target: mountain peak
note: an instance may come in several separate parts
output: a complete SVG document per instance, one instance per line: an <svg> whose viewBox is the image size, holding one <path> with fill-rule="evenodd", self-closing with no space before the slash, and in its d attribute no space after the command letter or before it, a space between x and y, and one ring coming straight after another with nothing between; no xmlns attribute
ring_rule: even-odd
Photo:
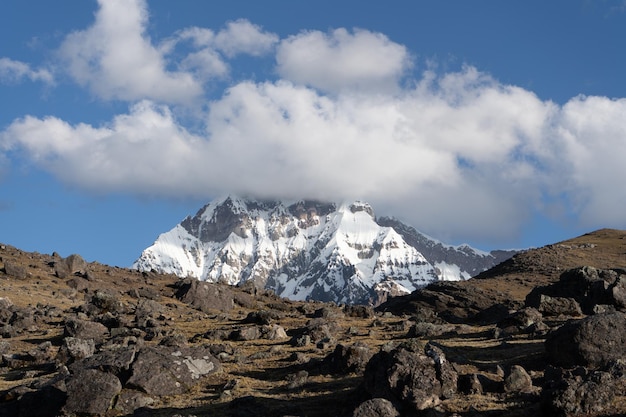
<svg viewBox="0 0 626 417"><path fill-rule="evenodd" d="M493 265L494 258L465 247L461 250L439 244L396 220L386 223L376 220L373 209L368 203L361 201L340 204L310 200L287 201L261 200L230 195L215 200L199 210L195 216L186 218L170 231L161 235L153 245L144 251L132 267L142 270L155 270L214 282L218 281L238 285L251 280L256 287L272 289L281 296L298 300L310 299L358 304L377 304L388 296L408 293L439 279L465 279L470 277L470 270L477 273ZM421 252L416 243L432 251L430 259ZM479 268L467 266L478 259L485 265ZM445 253L444 257L431 256L437 252ZM448 262L453 258L461 261L456 263Z"/></svg>
<svg viewBox="0 0 626 417"><path fill-rule="evenodd" d="M355 201L349 205L349 208L352 213L363 212L367 213L368 214L374 219L375 217L374 212L372 208L369 203L360 201Z"/></svg>

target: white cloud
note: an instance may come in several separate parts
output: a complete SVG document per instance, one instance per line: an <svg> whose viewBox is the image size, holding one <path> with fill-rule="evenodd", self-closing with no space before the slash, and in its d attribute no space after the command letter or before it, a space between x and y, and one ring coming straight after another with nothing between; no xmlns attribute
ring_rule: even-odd
<svg viewBox="0 0 626 417"><path fill-rule="evenodd" d="M161 48L163 52L171 52L176 45L184 41L191 41L197 51L189 53L181 62L180 67L197 75L200 79L207 80L213 78L225 78L229 73L230 69L224 57L231 58L240 54L245 54L253 56L260 56L268 53L278 40L277 35L262 30L259 26L255 25L244 19L227 23L225 28L216 33L206 28L192 27L179 31L176 36L163 44Z"/></svg>
<svg viewBox="0 0 626 417"><path fill-rule="evenodd" d="M312 89L285 81L260 83L244 82L235 85L219 100L212 102L203 137L192 134L179 125L169 109L150 102L143 102L133 107L128 114L118 116L107 126L70 125L56 118L38 119L30 117L14 122L3 134L2 141L27 150L33 160L65 181L89 188L171 196L194 196L208 198L216 193L227 192L251 193L269 197L363 198L377 202L396 201L400 207L410 208L412 219L428 220L430 229L443 230L453 226L468 232L502 235L515 230L526 211L539 200L542 184L536 181L541 172L527 158L545 158L534 153L528 144L539 141L553 107L523 89L504 86L468 67L464 72L449 75L400 94L386 95L341 94L332 97L323 95ZM454 77L455 91L449 86Z"/></svg>
<svg viewBox="0 0 626 417"><path fill-rule="evenodd" d="M579 96L569 101L561 110L555 122L555 146L558 150L552 162L563 179L559 184L562 192L566 193L571 204L570 210L575 211L583 225L597 227L612 223L626 227L626 217L623 212L626 205L626 191L624 191L624 180L626 176L626 99L611 99L604 97L591 97Z"/></svg>
<svg viewBox="0 0 626 417"><path fill-rule="evenodd" d="M131 108L129 113L116 116L108 125L99 127L83 124L72 125L55 117L37 118L30 116L14 121L0 136L5 151L26 151L33 163L57 176L64 182L100 191L113 191L120 190L149 195L197 194L198 183L193 180L197 173L193 170L203 165L198 158L205 154L200 140L178 125L167 107L157 105L148 101L142 101Z"/></svg>
<svg viewBox="0 0 626 417"><path fill-rule="evenodd" d="M223 192L249 193L267 197L364 198L384 210L405 218L424 231L438 236L508 238L518 232L531 212L544 209L544 196L567 205L587 224L624 224L623 209L626 198L620 184L626 173L622 159L626 151L626 100L611 100L600 97L576 97L562 107L542 100L523 88L504 85L468 66L462 71L436 77L427 73L413 88L389 95L345 92L329 96L307 87L286 81L236 84L220 99L211 102L203 134L193 134L181 126L168 107L144 100L104 126L71 125L55 117L41 118L27 117L16 121L0 135L2 147L25 152L34 163L67 182L91 189L176 197L189 196L208 198Z"/></svg>
<svg viewBox="0 0 626 417"><path fill-rule="evenodd" d="M202 86L189 72L169 71L167 62L161 51L153 46L145 31L148 15L145 0L99 0L99 7L94 24L86 30L74 32L67 36L60 49L60 56L66 61L70 75L80 84L87 87L98 96L104 99L138 100L146 98L174 103L187 102L202 95Z"/></svg>
<svg viewBox="0 0 626 417"><path fill-rule="evenodd" d="M215 46L227 56L231 57L242 53L254 56L260 56L269 52L278 41L278 36L272 33L265 32L258 26L244 19L238 19L238 20L227 23L226 28L221 30L215 37Z"/></svg>
<svg viewBox="0 0 626 417"><path fill-rule="evenodd" d="M286 39L280 43L277 53L277 70L282 77L296 83L311 86L329 92L336 92L348 89L368 91L396 91L401 78L411 66L411 60L405 47L391 41L383 34L357 29L351 33L341 27L327 34L317 31L304 32Z"/></svg>
<svg viewBox="0 0 626 417"><path fill-rule="evenodd" d="M218 32L204 28L186 28L155 47L145 33L147 11L144 1L101 0L94 26L66 37L61 50L75 79L103 98L131 100L130 110L103 125L71 124L57 117L17 119L0 134L0 158L17 153L66 182L89 189L171 197L195 196L209 199L218 193L232 192L271 197L338 199L364 198L383 211L403 217L428 234L457 238L508 238L519 232L531 213L560 206L589 226L626 227L623 211L626 201L621 181L626 177L626 99L613 100L603 97L575 97L563 106L539 99L532 91L500 82L472 67L439 75L428 70L415 80L404 80L412 64L408 51L383 35L363 30L301 33L278 42L276 58L277 81L258 82L235 80L222 96L209 99L202 90L202 81L230 77L229 58L241 53L256 55L268 53L277 45L277 37L244 20L231 22ZM193 132L176 117L179 103L197 99L199 111L184 113L194 126ZM28 65L0 60L15 78L32 77ZM180 55L181 46L190 47Z"/></svg>
<svg viewBox="0 0 626 417"><path fill-rule="evenodd" d="M11 83L21 82L25 78L35 82L39 81L48 84L54 84L54 78L51 72L45 69L32 69L29 64L4 57L0 58L0 82Z"/></svg>

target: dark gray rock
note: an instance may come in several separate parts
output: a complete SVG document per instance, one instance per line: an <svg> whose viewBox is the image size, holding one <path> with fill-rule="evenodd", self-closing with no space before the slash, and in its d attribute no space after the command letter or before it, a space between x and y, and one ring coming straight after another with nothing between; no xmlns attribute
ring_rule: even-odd
<svg viewBox="0 0 626 417"><path fill-rule="evenodd" d="M99 313L105 313L105 312L117 314L125 313L126 309L120 298L120 294L114 291L110 290L96 290L92 297L91 296L90 304L96 308Z"/></svg>
<svg viewBox="0 0 626 417"><path fill-rule="evenodd" d="M594 371L589 372L581 368L573 371L564 371L557 374L557 378L546 381L542 394L542 399L545 410L551 415L570 417L585 415L605 415L604 413L610 406L617 393L623 392L624 383L623 376L615 376L608 372Z"/></svg>
<svg viewBox="0 0 626 417"><path fill-rule="evenodd" d="M113 405L113 401L122 389L121 381L114 375L94 369L85 369L71 376L66 383L67 391L67 401L64 407L64 411L69 414L88 415L104 415Z"/></svg>
<svg viewBox="0 0 626 417"><path fill-rule="evenodd" d="M281 340L289 338L284 328L276 324L267 325L261 326L260 330L262 339L273 340Z"/></svg>
<svg viewBox="0 0 626 417"><path fill-rule="evenodd" d="M132 367L132 374L127 384L136 387L151 395L174 395L186 392L201 381L204 377L220 370L222 366L217 359L211 355L210 350L204 347L190 347L174 348L165 346L146 347L140 350Z"/></svg>
<svg viewBox="0 0 626 417"><path fill-rule="evenodd" d="M584 319L569 322L549 334L545 343L547 357L549 362L557 366L570 367L581 365L593 368L601 368L612 362L626 357L626 314L620 312L593 315Z"/></svg>
<svg viewBox="0 0 626 417"><path fill-rule="evenodd" d="M162 304L153 300L147 299L140 299L135 310L135 323L140 327L147 327L147 320L156 318L165 311L165 309Z"/></svg>
<svg viewBox="0 0 626 417"><path fill-rule="evenodd" d="M538 310L532 307L526 307L510 314L505 318L497 323L497 327L504 330L507 334L529 333L537 325L543 321L543 316Z"/></svg>
<svg viewBox="0 0 626 417"><path fill-rule="evenodd" d="M504 384L504 388L505 392L514 393L528 393L532 392L534 388L532 380L530 376L522 366L518 365L513 365L505 379Z"/></svg>
<svg viewBox="0 0 626 417"><path fill-rule="evenodd" d="M271 325L274 321L278 320L283 316L279 313L274 311L268 310L262 310L250 312L247 316L243 321L243 323L249 323L263 325Z"/></svg>
<svg viewBox="0 0 626 417"><path fill-rule="evenodd" d="M339 344L336 346L335 350L324 359L324 365L328 372L332 374L363 373L369 361L372 357L373 353L369 347L362 343L358 342L350 346Z"/></svg>
<svg viewBox="0 0 626 417"><path fill-rule="evenodd" d="M146 395L138 391L132 390L128 390L124 389L117 398L114 409L126 415L131 415L138 409L152 405L156 401L151 397Z"/></svg>
<svg viewBox="0 0 626 417"><path fill-rule="evenodd" d="M366 401L361 404L355 409L353 413L353 417L400 417L400 413L389 400L382 398L375 398Z"/></svg>
<svg viewBox="0 0 626 417"><path fill-rule="evenodd" d="M424 354L413 351L411 347L401 346L390 351L382 350L373 356L367 365L364 374L364 388L374 398L384 398L396 404L402 404L410 409L419 411L435 407L440 403L444 393L442 382L439 378L435 359Z"/></svg>
<svg viewBox="0 0 626 417"><path fill-rule="evenodd" d="M60 278L66 278L76 273L82 273L86 272L87 263L81 256L76 254L72 254L65 258L54 262L54 268L56 276Z"/></svg>
<svg viewBox="0 0 626 417"><path fill-rule="evenodd" d="M129 371L136 356L136 350L135 346L130 346L126 347L122 347L114 350L103 350L95 354L74 363L69 366L70 370L75 373L79 373L81 370L90 369L96 369L110 373L115 375L121 377Z"/></svg>
<svg viewBox="0 0 626 417"><path fill-rule="evenodd" d="M582 315L582 311L580 305L574 298L564 297L551 297L542 293L539 300L539 304L537 308L544 316L561 316L559 315L578 317Z"/></svg>
<svg viewBox="0 0 626 417"><path fill-rule="evenodd" d="M617 309L624 309L626 305L626 271L622 269L599 269L587 266L567 270L561 275L558 282L547 286L538 287L532 290L526 298L526 305L538 308L540 307L542 295L555 298L571 298L579 304L583 313L592 315L595 305L612 305Z"/></svg>
<svg viewBox="0 0 626 417"><path fill-rule="evenodd" d="M372 318L376 315L372 306L358 305L345 305L343 309L344 314L349 317L360 318Z"/></svg>
<svg viewBox="0 0 626 417"><path fill-rule="evenodd" d="M71 360L72 361L80 360L92 356L95 352L95 343L93 339L84 339L72 337L65 337L63 340L63 344L59 350L57 359L62 363L66 363Z"/></svg>
<svg viewBox="0 0 626 417"><path fill-rule="evenodd" d="M233 330L230 335L229 339L237 341L247 341L259 339L261 338L261 332L259 326L252 326L250 327L245 327Z"/></svg>
<svg viewBox="0 0 626 417"><path fill-rule="evenodd" d="M10 261L4 261L4 270L7 275L13 278L20 279L24 279L29 276L29 272L27 268L17 263Z"/></svg>
<svg viewBox="0 0 626 417"><path fill-rule="evenodd" d="M447 399L451 398L457 393L458 385L458 375L452 366L452 365L447 359L442 349L430 342L425 348L426 355L433 359L435 366L437 377L441 384L441 397Z"/></svg>
<svg viewBox="0 0 626 417"><path fill-rule="evenodd" d="M7 408L0 408L0 415L6 416L31 417L55 417L62 415L61 411L67 399L66 393L57 387L50 385L36 390L29 389L25 387L18 387L12 391L14 392L8 395L16 397L16 401L9 403Z"/></svg>
<svg viewBox="0 0 626 417"><path fill-rule="evenodd" d="M83 339L93 339L96 344L102 343L109 335L109 331L107 327L100 323L72 318L66 321L64 329L64 336L69 337L73 337Z"/></svg>
<svg viewBox="0 0 626 417"><path fill-rule="evenodd" d="M204 312L218 311L227 312L231 310L234 306L233 291L228 286L206 282L202 282L193 278L187 278L177 282L177 291L176 296L182 301L189 304L195 308Z"/></svg>

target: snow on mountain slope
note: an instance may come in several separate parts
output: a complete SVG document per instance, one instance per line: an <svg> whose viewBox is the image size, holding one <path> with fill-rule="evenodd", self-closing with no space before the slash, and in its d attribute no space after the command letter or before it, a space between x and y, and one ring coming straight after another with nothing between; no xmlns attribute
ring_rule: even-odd
<svg viewBox="0 0 626 417"><path fill-rule="evenodd" d="M194 217L188 217L170 231L160 235L154 244L143 252L133 267L140 270L151 270L236 285L252 280L257 287L271 289L281 296L297 300L311 299L356 304L378 304L389 296L409 293L437 279L465 279L470 274L461 266L437 260L436 266L430 262L394 227L381 225L376 221L372 208L366 203L339 204L310 201L287 202L254 200L229 196L214 201L204 207Z"/></svg>

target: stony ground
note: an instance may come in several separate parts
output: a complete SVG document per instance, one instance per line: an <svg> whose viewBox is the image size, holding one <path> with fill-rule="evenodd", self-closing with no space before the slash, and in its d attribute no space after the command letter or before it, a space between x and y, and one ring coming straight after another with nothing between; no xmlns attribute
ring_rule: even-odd
<svg viewBox="0 0 626 417"><path fill-rule="evenodd" d="M28 253L0 244L0 415L214 416L315 416L458 415L462 416L585 415L623 415L626 411L623 354L618 348L613 357L596 359L574 351L570 362L558 364L549 352L558 340L569 340L562 324L613 315L610 320L622 320L622 289L626 273L601 271L626 267L626 232L603 230L571 240L524 253L473 280L461 283L442 283L409 296L395 299L377 309L285 300L262 290L202 284L167 275L149 274L93 263L85 263L80 256ZM572 284L559 284L563 272L583 266L597 267L573 274L572 281L588 290L571 292ZM182 370L171 371L159 358L177 358ZM529 305L525 297L537 287L545 287L537 293L537 305ZM614 332L605 338L609 342L626 345L626 339ZM602 294L593 297L601 280ZM611 394L600 390L597 386L610 387Z"/></svg>

